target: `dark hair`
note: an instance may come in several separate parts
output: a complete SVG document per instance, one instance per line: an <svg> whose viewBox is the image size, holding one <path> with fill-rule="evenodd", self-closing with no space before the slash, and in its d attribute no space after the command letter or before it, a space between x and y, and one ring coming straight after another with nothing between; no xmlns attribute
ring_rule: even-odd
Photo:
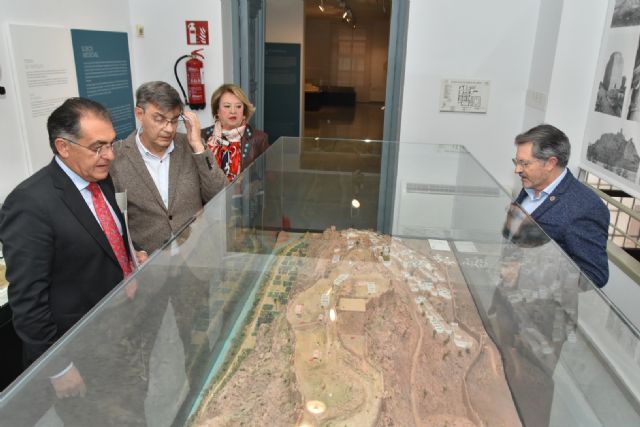
<svg viewBox="0 0 640 427"><path fill-rule="evenodd" d="M552 157L558 158L558 165L565 168L568 163L571 151L570 143L566 134L559 129L549 124L541 124L515 137L515 144L520 145L528 143L532 143L532 153L534 158L545 161Z"/></svg>
<svg viewBox="0 0 640 427"><path fill-rule="evenodd" d="M47 124L50 146L54 154L58 154L55 145L55 140L60 137L75 139L81 137L80 121L83 116L92 115L110 122L112 122L112 118L110 112L101 104L95 101L85 98L76 97L68 99L61 105L54 110L48 118Z"/></svg>
<svg viewBox="0 0 640 427"><path fill-rule="evenodd" d="M184 105L177 91L172 86L165 82L159 81L153 81L142 84L136 91L136 106L143 108L148 104L151 104L164 111L170 111L180 107L181 112L184 108Z"/></svg>

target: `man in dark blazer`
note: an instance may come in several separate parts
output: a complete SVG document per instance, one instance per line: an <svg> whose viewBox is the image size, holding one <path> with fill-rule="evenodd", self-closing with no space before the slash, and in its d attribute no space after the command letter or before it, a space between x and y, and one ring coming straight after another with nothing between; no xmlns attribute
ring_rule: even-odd
<svg viewBox="0 0 640 427"><path fill-rule="evenodd" d="M54 155L52 162L18 185L8 196L0 212L0 235L7 267L6 276L10 284L8 292L15 330L23 342L25 366L31 364L121 281L131 268L124 219L117 206L109 170L114 157L112 144L116 136L109 112L100 104L84 98L70 98L52 112L47 123L50 145ZM81 374L73 363L59 366L60 371L53 372L51 381L59 398L81 395L86 391ZM117 238L112 235L108 238L103 228L120 234ZM103 225L103 221L111 221L108 226Z"/></svg>
<svg viewBox="0 0 640 427"><path fill-rule="evenodd" d="M200 123L195 113L183 111L184 105L176 90L165 82L153 81L140 86L136 93L135 114L140 126L125 140L115 146L116 159L111 170L117 192L127 192L127 210L130 232L135 245L149 254L159 248L187 223L226 183L225 175L217 165L212 152L206 148L201 137ZM186 134L176 133L179 123L184 123Z"/></svg>
<svg viewBox="0 0 640 427"><path fill-rule="evenodd" d="M566 135L560 130L548 124L543 124L533 128L515 138L517 152L514 160L515 172L520 176L523 187L516 201L569 256L597 287L603 287L608 281L608 261L606 250L610 214L606 206L595 193L575 178L567 168L570 152L570 144Z"/></svg>

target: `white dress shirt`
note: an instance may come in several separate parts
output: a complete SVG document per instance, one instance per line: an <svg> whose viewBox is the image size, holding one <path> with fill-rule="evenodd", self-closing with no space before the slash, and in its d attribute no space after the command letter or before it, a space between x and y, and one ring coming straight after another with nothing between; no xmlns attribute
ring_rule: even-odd
<svg viewBox="0 0 640 427"><path fill-rule="evenodd" d="M91 192L88 188L90 182L85 180L72 170L65 164L62 161L58 156L55 156L55 160L68 177L72 180L73 184L77 187L85 202L91 211L97 222L102 228L93 203ZM122 226L117 215L107 199L103 194L104 199L116 224L121 235L122 235Z"/></svg>
<svg viewBox="0 0 640 427"><path fill-rule="evenodd" d="M161 158L152 153L141 143L140 134L143 131L141 127L136 134L136 145L155 184L160 194L166 208L168 208L169 182L169 177L170 155L174 148L173 140Z"/></svg>
<svg viewBox="0 0 640 427"><path fill-rule="evenodd" d="M561 174L551 183L544 189L540 193L537 198L535 195L535 190L531 188L524 188L527 195L521 203L521 207L529 214L530 214L538 208L555 189L566 175L568 170L565 168Z"/></svg>

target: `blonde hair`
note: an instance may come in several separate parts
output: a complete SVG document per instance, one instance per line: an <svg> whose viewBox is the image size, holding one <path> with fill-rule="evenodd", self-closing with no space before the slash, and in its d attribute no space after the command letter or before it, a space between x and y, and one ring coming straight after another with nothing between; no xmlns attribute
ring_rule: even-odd
<svg viewBox="0 0 640 427"><path fill-rule="evenodd" d="M217 119L217 113L222 95L226 93L230 93L234 95L243 103L244 107L245 120L247 123L255 111L255 108L241 88L234 84L223 84L212 94L211 103L212 112L214 119Z"/></svg>

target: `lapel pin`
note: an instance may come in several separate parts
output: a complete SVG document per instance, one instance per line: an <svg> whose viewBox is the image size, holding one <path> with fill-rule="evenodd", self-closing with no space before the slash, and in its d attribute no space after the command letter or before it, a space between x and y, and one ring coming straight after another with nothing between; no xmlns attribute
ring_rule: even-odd
<svg viewBox="0 0 640 427"><path fill-rule="evenodd" d="M555 201L556 197L552 195L551 197L550 195L550 201L553 202Z"/></svg>

